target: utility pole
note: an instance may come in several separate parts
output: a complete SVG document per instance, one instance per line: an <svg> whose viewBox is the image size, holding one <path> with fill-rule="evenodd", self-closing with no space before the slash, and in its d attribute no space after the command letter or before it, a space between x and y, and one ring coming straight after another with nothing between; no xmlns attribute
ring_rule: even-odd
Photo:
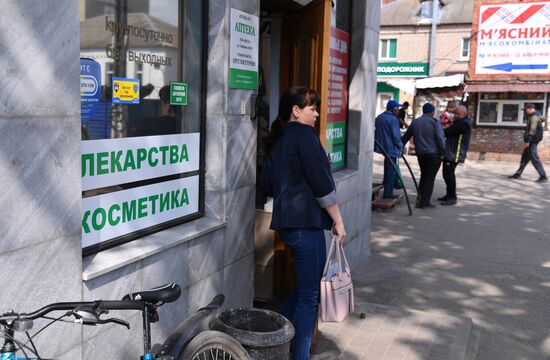
<svg viewBox="0 0 550 360"><path fill-rule="evenodd" d="M432 77L434 72L436 44L436 39L437 23L439 20L439 0L432 0L432 14L431 29L429 47L429 72L427 76Z"/></svg>

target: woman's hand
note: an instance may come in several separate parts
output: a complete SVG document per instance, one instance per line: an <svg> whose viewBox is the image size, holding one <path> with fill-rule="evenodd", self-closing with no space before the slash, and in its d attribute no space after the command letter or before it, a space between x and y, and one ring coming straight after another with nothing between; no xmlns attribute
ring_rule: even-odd
<svg viewBox="0 0 550 360"><path fill-rule="evenodd" d="M338 222L340 223L334 223L332 229L332 234L337 237L340 243L343 243L346 236L346 233L343 222Z"/></svg>

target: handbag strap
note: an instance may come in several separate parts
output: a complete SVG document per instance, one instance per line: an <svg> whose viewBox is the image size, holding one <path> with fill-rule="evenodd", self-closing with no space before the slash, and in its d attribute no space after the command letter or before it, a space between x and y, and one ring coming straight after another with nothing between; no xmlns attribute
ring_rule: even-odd
<svg viewBox="0 0 550 360"><path fill-rule="evenodd" d="M340 249L341 247L341 252L343 260L344 260L345 268L346 272L351 273L351 269L347 260L347 258L344 251L343 245L340 242L339 245Z"/></svg>
<svg viewBox="0 0 550 360"><path fill-rule="evenodd" d="M330 263L335 251L335 237L333 237L331 243L328 254L327 255L326 261L323 273L323 275L324 277L327 273Z"/></svg>

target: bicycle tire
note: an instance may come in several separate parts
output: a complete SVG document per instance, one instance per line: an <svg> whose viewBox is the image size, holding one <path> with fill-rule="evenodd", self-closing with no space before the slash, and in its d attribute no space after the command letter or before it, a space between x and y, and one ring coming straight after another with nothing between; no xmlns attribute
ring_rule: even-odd
<svg viewBox="0 0 550 360"><path fill-rule="evenodd" d="M201 332L190 341L179 356L177 360L251 360L249 355L239 342L232 337L222 332L210 330Z"/></svg>

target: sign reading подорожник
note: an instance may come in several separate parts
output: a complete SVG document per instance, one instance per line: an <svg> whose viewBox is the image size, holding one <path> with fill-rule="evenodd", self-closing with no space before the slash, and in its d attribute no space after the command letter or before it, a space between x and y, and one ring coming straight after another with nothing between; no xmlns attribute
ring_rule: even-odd
<svg viewBox="0 0 550 360"><path fill-rule="evenodd" d="M259 17L233 8L231 10L230 36L229 73L229 87L236 89L256 89L258 82L258 61L259 27Z"/></svg>
<svg viewBox="0 0 550 360"><path fill-rule="evenodd" d="M486 3L480 5L477 36L477 45L475 57L475 75L492 75L496 74L515 75L519 74L528 75L549 74L550 54L550 1L539 1L537 2L507 3Z"/></svg>

